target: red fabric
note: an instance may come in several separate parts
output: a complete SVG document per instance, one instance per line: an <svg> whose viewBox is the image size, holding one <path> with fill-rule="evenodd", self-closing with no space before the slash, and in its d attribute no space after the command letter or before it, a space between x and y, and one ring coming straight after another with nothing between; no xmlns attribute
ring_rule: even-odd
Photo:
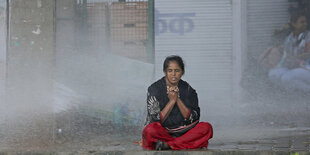
<svg viewBox="0 0 310 155"><path fill-rule="evenodd" d="M183 135L175 138L169 135L165 128L161 126L162 125L158 122L153 122L145 127L142 133L142 147L146 149L150 149L150 150L154 149L157 141L160 140L167 143L173 150L188 149L192 149L206 147L208 146L208 140L212 138L213 134L212 125L206 122L202 122L198 123L195 127L187 132Z"/></svg>

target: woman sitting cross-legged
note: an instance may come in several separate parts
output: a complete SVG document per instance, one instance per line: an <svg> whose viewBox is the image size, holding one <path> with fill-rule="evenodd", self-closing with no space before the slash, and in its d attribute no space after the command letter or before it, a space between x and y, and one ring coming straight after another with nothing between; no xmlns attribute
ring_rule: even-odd
<svg viewBox="0 0 310 155"><path fill-rule="evenodd" d="M200 109L198 105L198 100L196 91L186 82L180 79L185 72L182 57L172 55L166 58L164 62L163 69L165 76L153 84L148 88L147 99L147 113L146 125L143 130L142 135L142 147L146 149L151 149L160 150L171 149L175 150L184 149L207 148L209 139L212 138L213 134L212 126L206 122L199 122L200 113Z"/></svg>

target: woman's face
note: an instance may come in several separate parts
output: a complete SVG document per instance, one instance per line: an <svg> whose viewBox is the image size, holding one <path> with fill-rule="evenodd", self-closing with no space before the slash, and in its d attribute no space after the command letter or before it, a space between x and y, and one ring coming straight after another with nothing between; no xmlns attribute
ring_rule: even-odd
<svg viewBox="0 0 310 155"><path fill-rule="evenodd" d="M298 32L302 32L306 31L307 25L307 21L305 16L300 16L296 22L292 24L294 28L294 30Z"/></svg>
<svg viewBox="0 0 310 155"><path fill-rule="evenodd" d="M167 85L173 86L177 86L183 74L183 70L180 67L177 62L173 61L170 61L168 67L165 72L166 77L167 81Z"/></svg>

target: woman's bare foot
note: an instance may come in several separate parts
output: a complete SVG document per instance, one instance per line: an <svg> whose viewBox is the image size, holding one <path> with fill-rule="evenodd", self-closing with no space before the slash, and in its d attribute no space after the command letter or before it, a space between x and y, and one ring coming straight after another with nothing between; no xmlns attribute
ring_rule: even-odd
<svg viewBox="0 0 310 155"><path fill-rule="evenodd" d="M168 150L172 148L165 142L161 142L163 141L158 140L157 144L156 142L155 150L160 150L158 151L163 150Z"/></svg>
<svg viewBox="0 0 310 155"><path fill-rule="evenodd" d="M164 142L163 143L163 150L170 150L171 148L168 143Z"/></svg>

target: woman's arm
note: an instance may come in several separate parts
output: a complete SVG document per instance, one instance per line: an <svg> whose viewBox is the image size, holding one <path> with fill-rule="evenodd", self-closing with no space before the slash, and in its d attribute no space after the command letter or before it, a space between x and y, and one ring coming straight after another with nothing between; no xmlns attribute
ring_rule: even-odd
<svg viewBox="0 0 310 155"><path fill-rule="evenodd" d="M175 104L175 102L173 101L169 101L166 105L161 112L162 118L161 122L163 123L167 118L169 115Z"/></svg>
<svg viewBox="0 0 310 155"><path fill-rule="evenodd" d="M310 55L310 42L308 42L307 44L306 42L305 50L306 51L296 56L297 58L302 60L307 61L309 59Z"/></svg>
<svg viewBox="0 0 310 155"><path fill-rule="evenodd" d="M310 56L310 43L309 41L306 45L305 50L305 52L292 56L288 56L287 59L287 63L289 64L296 63L296 66L299 67L300 63L299 65L299 60L306 61L308 61Z"/></svg>
<svg viewBox="0 0 310 155"><path fill-rule="evenodd" d="M174 91L171 91L167 90L168 94L169 101L166 105L161 112L161 116L162 118L161 122L164 122L166 120L174 106L177 101L178 92Z"/></svg>
<svg viewBox="0 0 310 155"><path fill-rule="evenodd" d="M185 119L188 118L190 111L179 97L177 100L177 105L182 115Z"/></svg>
<svg viewBox="0 0 310 155"><path fill-rule="evenodd" d="M308 60L310 55L310 51L306 51L306 52L296 55L296 58L302 60L307 61Z"/></svg>
<svg viewBox="0 0 310 155"><path fill-rule="evenodd" d="M198 99L196 91L191 87L189 85L188 88L189 86L188 90L188 94L186 98L183 102L186 103L183 105L187 105L188 110L188 114L186 118L185 116L185 120L187 123L191 123L197 120L199 120L200 116L200 109L198 105Z"/></svg>

